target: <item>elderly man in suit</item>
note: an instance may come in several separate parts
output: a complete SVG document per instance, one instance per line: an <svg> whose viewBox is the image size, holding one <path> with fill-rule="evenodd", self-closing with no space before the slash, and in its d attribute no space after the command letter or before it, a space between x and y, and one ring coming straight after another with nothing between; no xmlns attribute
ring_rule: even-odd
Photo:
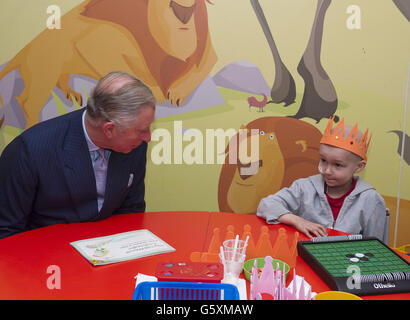
<svg viewBox="0 0 410 320"><path fill-rule="evenodd" d="M147 144L150 140L150 126L154 119L155 109L155 100L149 88L138 79L123 72L118 71L110 73L101 79L93 91L85 109L78 110L40 123L27 130L13 140L4 150L0 158L0 239L24 231L54 224L100 220L115 214L139 212L145 212L145 203L144 199Z"/></svg>

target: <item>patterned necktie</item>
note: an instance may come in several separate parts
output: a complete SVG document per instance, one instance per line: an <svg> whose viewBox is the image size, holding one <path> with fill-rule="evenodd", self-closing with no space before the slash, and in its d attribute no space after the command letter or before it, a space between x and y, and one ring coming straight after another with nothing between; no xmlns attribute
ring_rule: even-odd
<svg viewBox="0 0 410 320"><path fill-rule="evenodd" d="M98 211L100 211L104 201L105 189L106 183L107 165L107 161L105 155L104 149L101 149L101 148L96 151L94 151L96 155L95 161L94 164L94 170L96 181L97 196L98 206Z"/></svg>

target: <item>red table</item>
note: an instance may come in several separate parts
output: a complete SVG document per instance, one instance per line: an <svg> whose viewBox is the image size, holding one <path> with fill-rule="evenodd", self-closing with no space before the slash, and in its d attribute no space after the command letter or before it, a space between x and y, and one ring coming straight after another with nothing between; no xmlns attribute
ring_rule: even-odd
<svg viewBox="0 0 410 320"><path fill-rule="evenodd" d="M0 240L0 299L131 299L135 285L134 276L139 273L154 275L157 263L163 261L188 260L192 251L207 251L214 227L219 227L224 238L224 229L229 224L234 225L236 233L242 234L243 225L250 224L257 240L261 226L267 224L257 216L225 213L195 212L159 212L155 213L117 215L102 221L86 223L61 224L29 231ZM102 266L94 267L68 243L78 240L109 235L138 229L148 229L175 248L174 252ZM322 280L306 265L302 259L298 258L296 268L297 274L303 276L312 286L314 291L319 292L329 290ZM60 271L61 289L49 289L46 282L54 273L46 273L49 266L57 266ZM410 293L390 295L365 297L371 299L410 299ZM293 235L294 229L281 225L267 225L272 235L282 226ZM341 234L333 230L329 230L330 235ZM300 234L300 240L308 239Z"/></svg>
<svg viewBox="0 0 410 320"><path fill-rule="evenodd" d="M294 238L296 230L289 226L281 224L273 225L268 225L264 222L266 221L253 215L245 215L229 213L218 213L216 212L211 214L206 243L205 247L208 248L214 228L219 227L221 231L221 237L225 237L226 227L229 225L233 225L235 229L235 234L242 234L243 230L243 226L247 224L251 226L255 244L260 234L260 228L267 225L268 226L271 240L277 239L276 238L279 228L284 228L287 230L289 246ZM297 261L295 266L296 274L303 277L312 287L312 291L317 293L331 290L316 273L308 266L304 260L297 256ZM400 294L384 295L364 296L361 298L368 300L384 299L385 300L397 300L401 299L410 300L410 292ZM328 236L346 235L346 233L327 228ZM298 241L305 241L310 239L301 233L299 233ZM404 254L398 253L408 261L410 261L410 257ZM249 282L247 282L248 288L248 298L249 296ZM289 280L294 276L289 272L290 277Z"/></svg>
<svg viewBox="0 0 410 320"><path fill-rule="evenodd" d="M190 252L197 249L202 250L204 239L206 235L209 213L165 213L127 214L117 215L98 222L63 224L37 229L16 235L0 240L0 299L131 299L135 286L134 276L140 273L154 275L157 263L165 259L189 259ZM148 229L162 239L178 250L173 252L109 265L94 267L72 247L69 243L73 241L130 231L139 229ZM61 272L61 289L50 290L47 286L47 280L53 273L47 273L47 268L54 265L58 266Z"/></svg>

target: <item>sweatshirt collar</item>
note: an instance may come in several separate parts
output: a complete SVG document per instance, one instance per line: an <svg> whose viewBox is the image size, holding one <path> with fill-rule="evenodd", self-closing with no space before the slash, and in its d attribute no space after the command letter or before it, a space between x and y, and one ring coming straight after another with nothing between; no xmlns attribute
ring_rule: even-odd
<svg viewBox="0 0 410 320"><path fill-rule="evenodd" d="M356 186L349 196L353 196L369 189L374 189L372 186L358 176L355 176L356 182ZM325 198L324 189L324 185L325 183L323 178L321 174L319 174L309 177L309 178L312 182L318 194L323 195Z"/></svg>

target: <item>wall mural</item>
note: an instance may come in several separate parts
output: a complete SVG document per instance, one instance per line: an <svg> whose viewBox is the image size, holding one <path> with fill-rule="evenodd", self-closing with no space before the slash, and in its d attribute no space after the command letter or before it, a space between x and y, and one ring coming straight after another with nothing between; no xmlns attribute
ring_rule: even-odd
<svg viewBox="0 0 410 320"><path fill-rule="evenodd" d="M332 0L319 0L317 6L316 12L309 41L297 69L304 81L305 87L302 101L298 111L293 117L299 119L307 117L314 119L318 122L323 118L327 119L336 113L337 105L337 95L332 82L323 67L320 61L322 37L324 20L326 12ZM263 11L258 0L250 0L272 52L275 65L275 79L271 91L271 98L273 103L283 103L287 106L294 103L296 94L295 82L280 56L279 52L271 33ZM339 118L335 118L336 123Z"/></svg>
<svg viewBox="0 0 410 320"><path fill-rule="evenodd" d="M316 127L300 120L284 117L263 117L250 122L244 127L249 133L253 129L258 129L259 151L257 170L249 173L242 173L244 167L250 167L252 161L244 162L238 153L236 164L230 164L228 154L220 174L218 191L219 209L224 212L255 213L260 200L268 195L276 192L284 187L288 187L295 180L301 177L317 174L317 168L319 160L319 144L322 134ZM246 149L251 150L251 139L249 134L240 142L249 145ZM231 139L231 143L238 140L238 134ZM228 152L230 145L226 146Z"/></svg>
<svg viewBox="0 0 410 320"><path fill-rule="evenodd" d="M0 74L0 79L17 68L24 83L24 89L16 99L23 112L25 120L24 128L30 127L38 122L40 113L54 87L60 89L67 100L75 100L80 106L84 105L82 93L73 89L69 84L70 74L77 74L97 80L112 70L121 70L135 75L150 87L159 103L169 99L171 104L181 105L189 94L207 77L217 59L209 37L205 0L181 1L185 4L189 2L189 6L180 5L177 1L121 1L119 6L117 1L89 0L76 7L64 16L61 22L64 26L63 33L47 29L32 41L7 64ZM125 12L133 12L133 19L129 19ZM164 17L160 21L157 17Z"/></svg>

